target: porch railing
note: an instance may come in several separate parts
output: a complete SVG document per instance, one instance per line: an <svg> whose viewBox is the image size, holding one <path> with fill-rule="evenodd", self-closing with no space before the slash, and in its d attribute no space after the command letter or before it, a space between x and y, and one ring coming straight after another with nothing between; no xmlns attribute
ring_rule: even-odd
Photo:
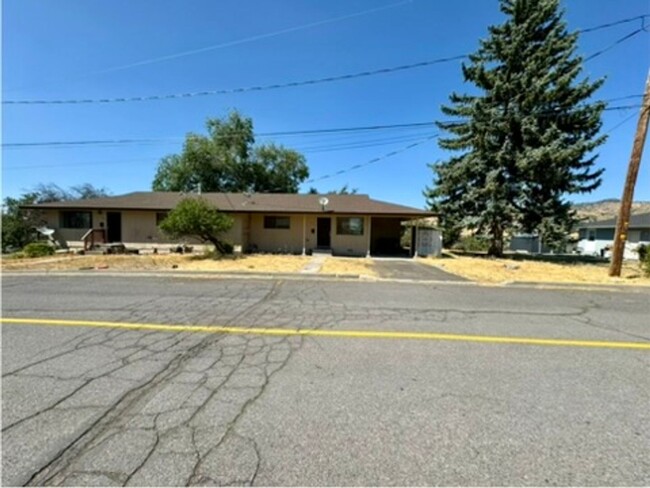
<svg viewBox="0 0 650 488"><path fill-rule="evenodd" d="M84 252L93 248L95 244L106 243L105 233L105 229L89 229L82 237Z"/></svg>

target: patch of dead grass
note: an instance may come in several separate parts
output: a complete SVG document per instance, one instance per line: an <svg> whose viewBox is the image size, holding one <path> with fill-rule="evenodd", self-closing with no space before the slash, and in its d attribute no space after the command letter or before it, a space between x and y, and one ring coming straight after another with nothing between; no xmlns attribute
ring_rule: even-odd
<svg viewBox="0 0 650 488"><path fill-rule="evenodd" d="M219 259L203 258L197 255L155 254L148 255L112 255L70 256L29 259L14 259L2 261L2 269L6 271L18 270L41 271L74 271L86 268L93 268L124 271L172 271L177 270L202 271L289 272L299 272L309 261L310 257L283 255L268 255L262 254L241 256L236 258L228 257Z"/></svg>
<svg viewBox="0 0 650 488"><path fill-rule="evenodd" d="M373 268L374 266L373 259L352 257L327 257L320 270L320 273L326 274L345 275L343 274L356 275L361 275L373 277L377 277L377 274Z"/></svg>
<svg viewBox="0 0 650 488"><path fill-rule="evenodd" d="M643 278L637 264L626 263L623 268L621 278L613 278L608 276L608 263L582 263L570 264L533 261L517 261L505 259L482 258L459 256L452 259L422 259L423 263L439 267L447 271L481 283L499 283L516 281L522 282L557 283L606 284L650 285L650 278Z"/></svg>

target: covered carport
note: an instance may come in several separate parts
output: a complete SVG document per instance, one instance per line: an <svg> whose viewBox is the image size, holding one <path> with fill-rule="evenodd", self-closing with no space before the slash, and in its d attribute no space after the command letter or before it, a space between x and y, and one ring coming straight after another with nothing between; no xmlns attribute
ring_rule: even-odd
<svg viewBox="0 0 650 488"><path fill-rule="evenodd" d="M380 257L406 257L440 255L442 248L441 232L437 227L437 217L429 217L417 219L405 216L373 216L371 219L369 248L371 256Z"/></svg>
<svg viewBox="0 0 650 488"><path fill-rule="evenodd" d="M410 219L403 217L396 217L379 216L375 217L371 217L370 244L370 256L396 256L409 257L409 249L402 247L402 234L404 230L402 223Z"/></svg>

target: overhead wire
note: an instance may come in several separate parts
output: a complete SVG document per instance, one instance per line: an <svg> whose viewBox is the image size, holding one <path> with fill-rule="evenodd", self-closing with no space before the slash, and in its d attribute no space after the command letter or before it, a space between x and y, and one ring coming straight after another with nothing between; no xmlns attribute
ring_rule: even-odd
<svg viewBox="0 0 650 488"><path fill-rule="evenodd" d="M604 132L604 135L608 135L610 134L623 125L631 120L635 117L637 117L637 113L634 113L626 117L621 121Z"/></svg>
<svg viewBox="0 0 650 488"><path fill-rule="evenodd" d="M278 137L335 134L355 132L365 132L381 130L431 127L441 123L453 123L453 121L423 122L364 126L352 127L334 128L265 132L255 133L254 137ZM8 149L14 149L32 147L61 147L107 145L137 144L141 145L152 144L170 144L184 141L179 138L164 138L160 139L148 138L146 139L122 139L100 140L66 141L54 141L7 143L2 143L1 147ZM542 117L570 116L571 112L559 112L551 110L527 114ZM630 104L617 106L605 107L602 111L618 111L639 108L640 104ZM493 121L495 116L488 119Z"/></svg>
<svg viewBox="0 0 650 488"><path fill-rule="evenodd" d="M425 67L438 64L466 59L467 53L453 56L444 57L413 63L365 71L325 77L280 83L225 89L220 89L157 95L151 95L127 97L68 99L60 99L48 100L44 99L6 100L1 101L3 105L70 105L126 103L169 100L242 93L255 92L298 87L334 82L391 73ZM596 52L584 59L585 62L595 58L603 54L640 33L646 31L645 21L650 15L645 14L577 31L584 33L591 32L638 20L644 22L640 28L625 35L606 47Z"/></svg>
<svg viewBox="0 0 650 488"><path fill-rule="evenodd" d="M618 45L632 38L638 34L642 32L646 32L643 27L631 32L624 36L618 39L609 45L585 58L584 61L585 62L589 61L609 51L614 48Z"/></svg>
<svg viewBox="0 0 650 488"><path fill-rule="evenodd" d="M313 183L327 179L329 179L348 173L379 162L409 150L413 148L424 144L439 136L439 132L396 150L386 153L381 156L371 159L363 163L353 165L341 170L304 181L303 184Z"/></svg>
<svg viewBox="0 0 650 488"><path fill-rule="evenodd" d="M582 33L587 33L612 27L627 23L633 22L639 20L644 21L645 19L650 17L650 14L641 14L636 16L622 19L609 23L602 24L595 26L578 30L577 32Z"/></svg>
<svg viewBox="0 0 650 488"><path fill-rule="evenodd" d="M404 0L393 3L327 19L320 20L297 26L286 28L262 34L255 35L216 44L156 57L90 72L84 73L62 78L67 81L81 79L103 74L107 74L142 66L149 65L211 51L248 43L270 38L337 22L370 14L404 5L412 2L414 0ZM16 87L5 90L5 92L16 91L26 87Z"/></svg>
<svg viewBox="0 0 650 488"><path fill-rule="evenodd" d="M465 59L467 55L458 55L449 57L435 59L414 63L359 72L313 79L272 84L227 89L211 90L160 95L154 95L134 97L125 97L94 99L71 99L49 100L3 100L2 105L57 105L80 104L101 104L122 103L156 101L200 97L272 90L320 84L373 76L381 74L385 74L414 69L457 60Z"/></svg>

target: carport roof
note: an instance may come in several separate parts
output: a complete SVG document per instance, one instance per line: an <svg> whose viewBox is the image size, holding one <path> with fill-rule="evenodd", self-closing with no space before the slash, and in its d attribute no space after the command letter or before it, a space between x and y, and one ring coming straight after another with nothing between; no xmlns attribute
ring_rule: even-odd
<svg viewBox="0 0 650 488"><path fill-rule="evenodd" d="M327 195L309 194L217 193L203 193L199 196L205 199L224 212L235 213L306 213L321 214L325 213L348 214L364 214L413 217L422 217L436 215L435 213L415 208L372 199L367 195L341 195L335 194ZM133 192L125 195L27 205L22 208L74 210L138 210L167 211L173 209L182 199L190 197L200 197L196 194L189 195L176 192ZM328 203L324 208L318 201L323 197L327 197Z"/></svg>

